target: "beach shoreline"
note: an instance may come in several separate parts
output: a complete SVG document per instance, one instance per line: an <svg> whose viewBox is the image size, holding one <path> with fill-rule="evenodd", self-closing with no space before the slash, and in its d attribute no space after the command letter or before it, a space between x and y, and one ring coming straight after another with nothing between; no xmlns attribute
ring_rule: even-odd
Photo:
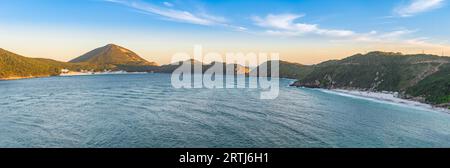
<svg viewBox="0 0 450 168"><path fill-rule="evenodd" d="M341 96L354 97L372 100L391 103L393 104L406 106L411 107L426 109L434 111L444 112L450 114L450 110L446 108L434 106L430 104L425 103L409 99L400 98L396 92L374 92L358 90L335 89L334 89L318 89L324 92L341 95Z"/></svg>

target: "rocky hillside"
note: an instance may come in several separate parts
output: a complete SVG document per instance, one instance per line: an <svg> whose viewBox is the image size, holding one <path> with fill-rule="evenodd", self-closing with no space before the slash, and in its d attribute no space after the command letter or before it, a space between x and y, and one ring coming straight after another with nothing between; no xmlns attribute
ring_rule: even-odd
<svg viewBox="0 0 450 168"><path fill-rule="evenodd" d="M450 57L442 57L431 55L426 55L422 54L416 55L404 55L400 53L372 52L364 55L358 54L341 60L331 61L312 66L312 71L302 78L298 78L299 80L292 85L294 86L316 88L328 88L359 89L371 91L392 91L399 92L406 98L421 99L429 103L436 104L448 103L448 97L450 93L448 82L448 68L450 65Z"/></svg>
<svg viewBox="0 0 450 168"><path fill-rule="evenodd" d="M425 98L425 101L429 102L433 102L437 105L443 107L450 107L450 67L448 63L446 66L442 66L439 71L429 76L422 80L416 85L407 89L406 91L406 95L411 97L409 98L420 97Z"/></svg>

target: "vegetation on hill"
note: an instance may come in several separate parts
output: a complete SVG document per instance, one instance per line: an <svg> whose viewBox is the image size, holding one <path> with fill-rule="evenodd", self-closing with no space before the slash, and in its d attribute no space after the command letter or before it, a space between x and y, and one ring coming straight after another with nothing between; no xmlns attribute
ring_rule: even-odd
<svg viewBox="0 0 450 168"><path fill-rule="evenodd" d="M154 62L150 62L142 58L132 51L127 49L123 47L112 44L107 45L93 50L85 54L70 61L70 63L82 63L100 66L105 67L108 69L116 70L135 71L150 71L154 70L156 66L159 66Z"/></svg>
<svg viewBox="0 0 450 168"><path fill-rule="evenodd" d="M79 72L84 70L97 72L107 70L121 70L131 72L148 72L171 73L187 61L183 61L178 65L171 65L173 64L159 66L155 63L146 61L133 52L117 45L111 44L95 49L69 62L62 62L49 59L35 58L29 58L22 56L3 50L1 50L0 65L0 79L11 78L43 77L44 76L55 76L60 74L62 69L67 69L71 71ZM234 70L235 74L246 74L250 71L248 68L240 65L234 65ZM201 62L194 60L186 60L191 61L191 65L201 65L204 72L212 67L216 63L208 64L204 64ZM225 68L228 65L224 63L219 63Z"/></svg>
<svg viewBox="0 0 450 168"><path fill-rule="evenodd" d="M296 63L294 63L283 61L278 61L279 65L279 76L277 76L282 78L297 79L301 79L305 77L313 70L313 67ZM272 75L271 72L272 61L267 61L251 71L250 74L256 74L260 75L258 71L261 66L263 66L267 67L267 72L266 76L269 76L276 77L276 75Z"/></svg>
<svg viewBox="0 0 450 168"><path fill-rule="evenodd" d="M21 77L30 77L49 76L56 75L60 74L60 69L52 65L55 63L51 60L43 59L36 59L24 57L10 52L2 49L0 49L0 78Z"/></svg>
<svg viewBox="0 0 450 168"><path fill-rule="evenodd" d="M427 100L426 101L445 106L446 104L449 108L450 106L450 65L445 65L447 66L442 67L440 71L427 77L421 81L416 85L407 89L406 93L414 97L423 97Z"/></svg>
<svg viewBox="0 0 450 168"><path fill-rule="evenodd" d="M359 89L371 91L393 91L401 93L402 97L420 99L424 96L427 103L437 104L448 103L450 95L448 81L450 58L423 54L415 55L404 55L400 53L372 52L364 55L359 54L340 60L328 62L312 66L312 70L304 77L298 78L299 80L292 85L299 86L317 88L330 88Z"/></svg>
<svg viewBox="0 0 450 168"><path fill-rule="evenodd" d="M62 69L68 69L72 71L90 70L97 71L102 71L106 69L110 69L112 67L105 65L97 65L86 63L70 63L57 61L49 59L37 58L30 58L19 55L2 49L0 49L0 79L15 78L41 77L52 76L56 76L60 75Z"/></svg>

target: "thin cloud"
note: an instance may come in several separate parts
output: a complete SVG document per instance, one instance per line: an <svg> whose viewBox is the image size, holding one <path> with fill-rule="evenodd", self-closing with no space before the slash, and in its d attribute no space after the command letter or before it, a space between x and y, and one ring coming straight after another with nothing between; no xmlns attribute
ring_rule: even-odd
<svg viewBox="0 0 450 168"><path fill-rule="evenodd" d="M265 17L252 17L254 24L261 27L267 29L263 32L266 34L276 36L280 36L295 37L307 35L314 35L323 37L328 39L332 41L351 41L355 42L376 43L384 43L388 42L393 43L398 43L420 45L432 45L426 41L425 43L425 38L415 38L411 37L413 33L417 32L417 30L400 29L392 31L384 32L372 31L365 33L358 33L351 30L331 29L321 28L318 24L300 23L296 21L300 19L306 15L300 14L280 14L278 15L270 14Z"/></svg>
<svg viewBox="0 0 450 168"><path fill-rule="evenodd" d="M437 9L443 6L445 0L411 0L411 2L405 5L400 6L394 9L394 13L398 16L403 17L409 17L414 16L421 13L427 12L432 10Z"/></svg>
<svg viewBox="0 0 450 168"><path fill-rule="evenodd" d="M201 25L209 26L214 25L221 25L225 24L222 19L215 19L220 17L218 17L206 14L198 15L192 13L187 11L179 10L157 6L147 3L139 1L127 0L105 0L105 1L119 4L127 6L135 9L141 12L149 14L157 15L169 20L186 23ZM164 3L166 6L168 5Z"/></svg>
<svg viewBox="0 0 450 168"><path fill-rule="evenodd" d="M263 18L255 16L252 19L256 25L269 29L270 30L266 30L267 33L273 35L294 36L298 36L308 34L313 34L331 37L348 37L353 36L357 33L349 30L329 29L320 28L317 24L300 23L296 23L295 21L305 16L304 15L296 14L282 14L278 15L270 14Z"/></svg>
<svg viewBox="0 0 450 168"><path fill-rule="evenodd" d="M395 30L393 31L380 33L376 31L372 31L368 33L358 34L353 37L352 40L363 42L405 42L408 40L402 40L404 39L409 35L414 34L412 33L417 32L414 30L403 29L399 30Z"/></svg>

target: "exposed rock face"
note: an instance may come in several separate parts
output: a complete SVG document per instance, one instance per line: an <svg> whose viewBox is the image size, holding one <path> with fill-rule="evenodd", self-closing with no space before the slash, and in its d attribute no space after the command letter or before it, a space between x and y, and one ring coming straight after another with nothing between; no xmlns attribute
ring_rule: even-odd
<svg viewBox="0 0 450 168"><path fill-rule="evenodd" d="M320 82L317 80L314 82L305 82L297 81L290 85L291 86L299 87L314 88L321 88Z"/></svg>

